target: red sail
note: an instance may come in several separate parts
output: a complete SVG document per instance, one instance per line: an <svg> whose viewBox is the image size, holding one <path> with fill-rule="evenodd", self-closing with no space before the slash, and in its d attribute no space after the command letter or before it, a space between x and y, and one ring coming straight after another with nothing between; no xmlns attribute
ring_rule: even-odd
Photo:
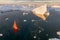
<svg viewBox="0 0 60 40"><path fill-rule="evenodd" d="M18 30L18 29L15 19L14 21L13 27L15 34Z"/></svg>

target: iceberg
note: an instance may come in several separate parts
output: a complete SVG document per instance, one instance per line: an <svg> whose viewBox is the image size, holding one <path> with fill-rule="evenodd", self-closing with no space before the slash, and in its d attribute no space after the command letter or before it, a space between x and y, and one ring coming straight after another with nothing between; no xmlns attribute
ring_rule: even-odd
<svg viewBox="0 0 60 40"><path fill-rule="evenodd" d="M40 7L35 8L32 10L33 14L42 19L42 20L46 20L46 19L49 15L49 13L47 9L47 4L43 4L45 5L41 5Z"/></svg>

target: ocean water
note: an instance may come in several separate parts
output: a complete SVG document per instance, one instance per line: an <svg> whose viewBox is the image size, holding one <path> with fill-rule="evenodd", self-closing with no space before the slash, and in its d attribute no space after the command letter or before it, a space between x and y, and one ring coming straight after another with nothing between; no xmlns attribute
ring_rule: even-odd
<svg viewBox="0 0 60 40"><path fill-rule="evenodd" d="M3 36L0 36L0 40L48 40L50 38L59 38L59 35L56 34L57 31L60 31L60 12L55 10L54 8L48 8L48 10L50 14L49 18L48 16L47 19L48 20L44 21L36 16L37 15L32 14L31 10L30 11L22 10L20 9L23 9L21 5L21 7L19 6L13 7L9 5L10 6L0 6L0 10L4 11L0 14L0 34L3 34ZM20 30L18 30L15 34L13 28L14 19L17 23L17 25ZM25 13L29 13L25 15L22 14ZM34 21L32 23L32 20L36 20ZM26 8L29 9L29 8L30 7ZM14 9L13 10L13 11L10 10ZM26 20L26 22L23 21ZM34 8L30 8L32 9ZM40 32L41 30L41 34ZM6 12L5 13L5 11L6 11ZM47 21L47 22L46 23L46 21ZM39 32L39 30L40 30L40 31Z"/></svg>

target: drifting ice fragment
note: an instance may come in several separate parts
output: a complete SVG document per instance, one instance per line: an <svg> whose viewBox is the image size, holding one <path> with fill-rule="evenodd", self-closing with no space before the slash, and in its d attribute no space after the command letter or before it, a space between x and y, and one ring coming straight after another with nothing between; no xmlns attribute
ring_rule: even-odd
<svg viewBox="0 0 60 40"><path fill-rule="evenodd" d="M27 22L27 20L24 20L24 22Z"/></svg>
<svg viewBox="0 0 60 40"><path fill-rule="evenodd" d="M34 36L34 40L36 37L37 36Z"/></svg>
<svg viewBox="0 0 60 40"><path fill-rule="evenodd" d="M10 20L8 19L10 18L5 18L6 21Z"/></svg>
<svg viewBox="0 0 60 40"><path fill-rule="evenodd" d="M58 35L60 36L60 31L58 31L57 34Z"/></svg>
<svg viewBox="0 0 60 40"><path fill-rule="evenodd" d="M0 34L0 36L3 36L3 34Z"/></svg>

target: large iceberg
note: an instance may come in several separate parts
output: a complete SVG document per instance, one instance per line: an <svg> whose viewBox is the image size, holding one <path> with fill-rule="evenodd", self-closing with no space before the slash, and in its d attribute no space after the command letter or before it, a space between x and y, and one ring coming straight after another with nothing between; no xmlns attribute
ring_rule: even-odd
<svg viewBox="0 0 60 40"><path fill-rule="evenodd" d="M43 20L47 20L46 19L49 15L49 13L47 9L47 4L43 4L45 5L41 5L41 6L36 8L32 10L33 14L37 16Z"/></svg>

